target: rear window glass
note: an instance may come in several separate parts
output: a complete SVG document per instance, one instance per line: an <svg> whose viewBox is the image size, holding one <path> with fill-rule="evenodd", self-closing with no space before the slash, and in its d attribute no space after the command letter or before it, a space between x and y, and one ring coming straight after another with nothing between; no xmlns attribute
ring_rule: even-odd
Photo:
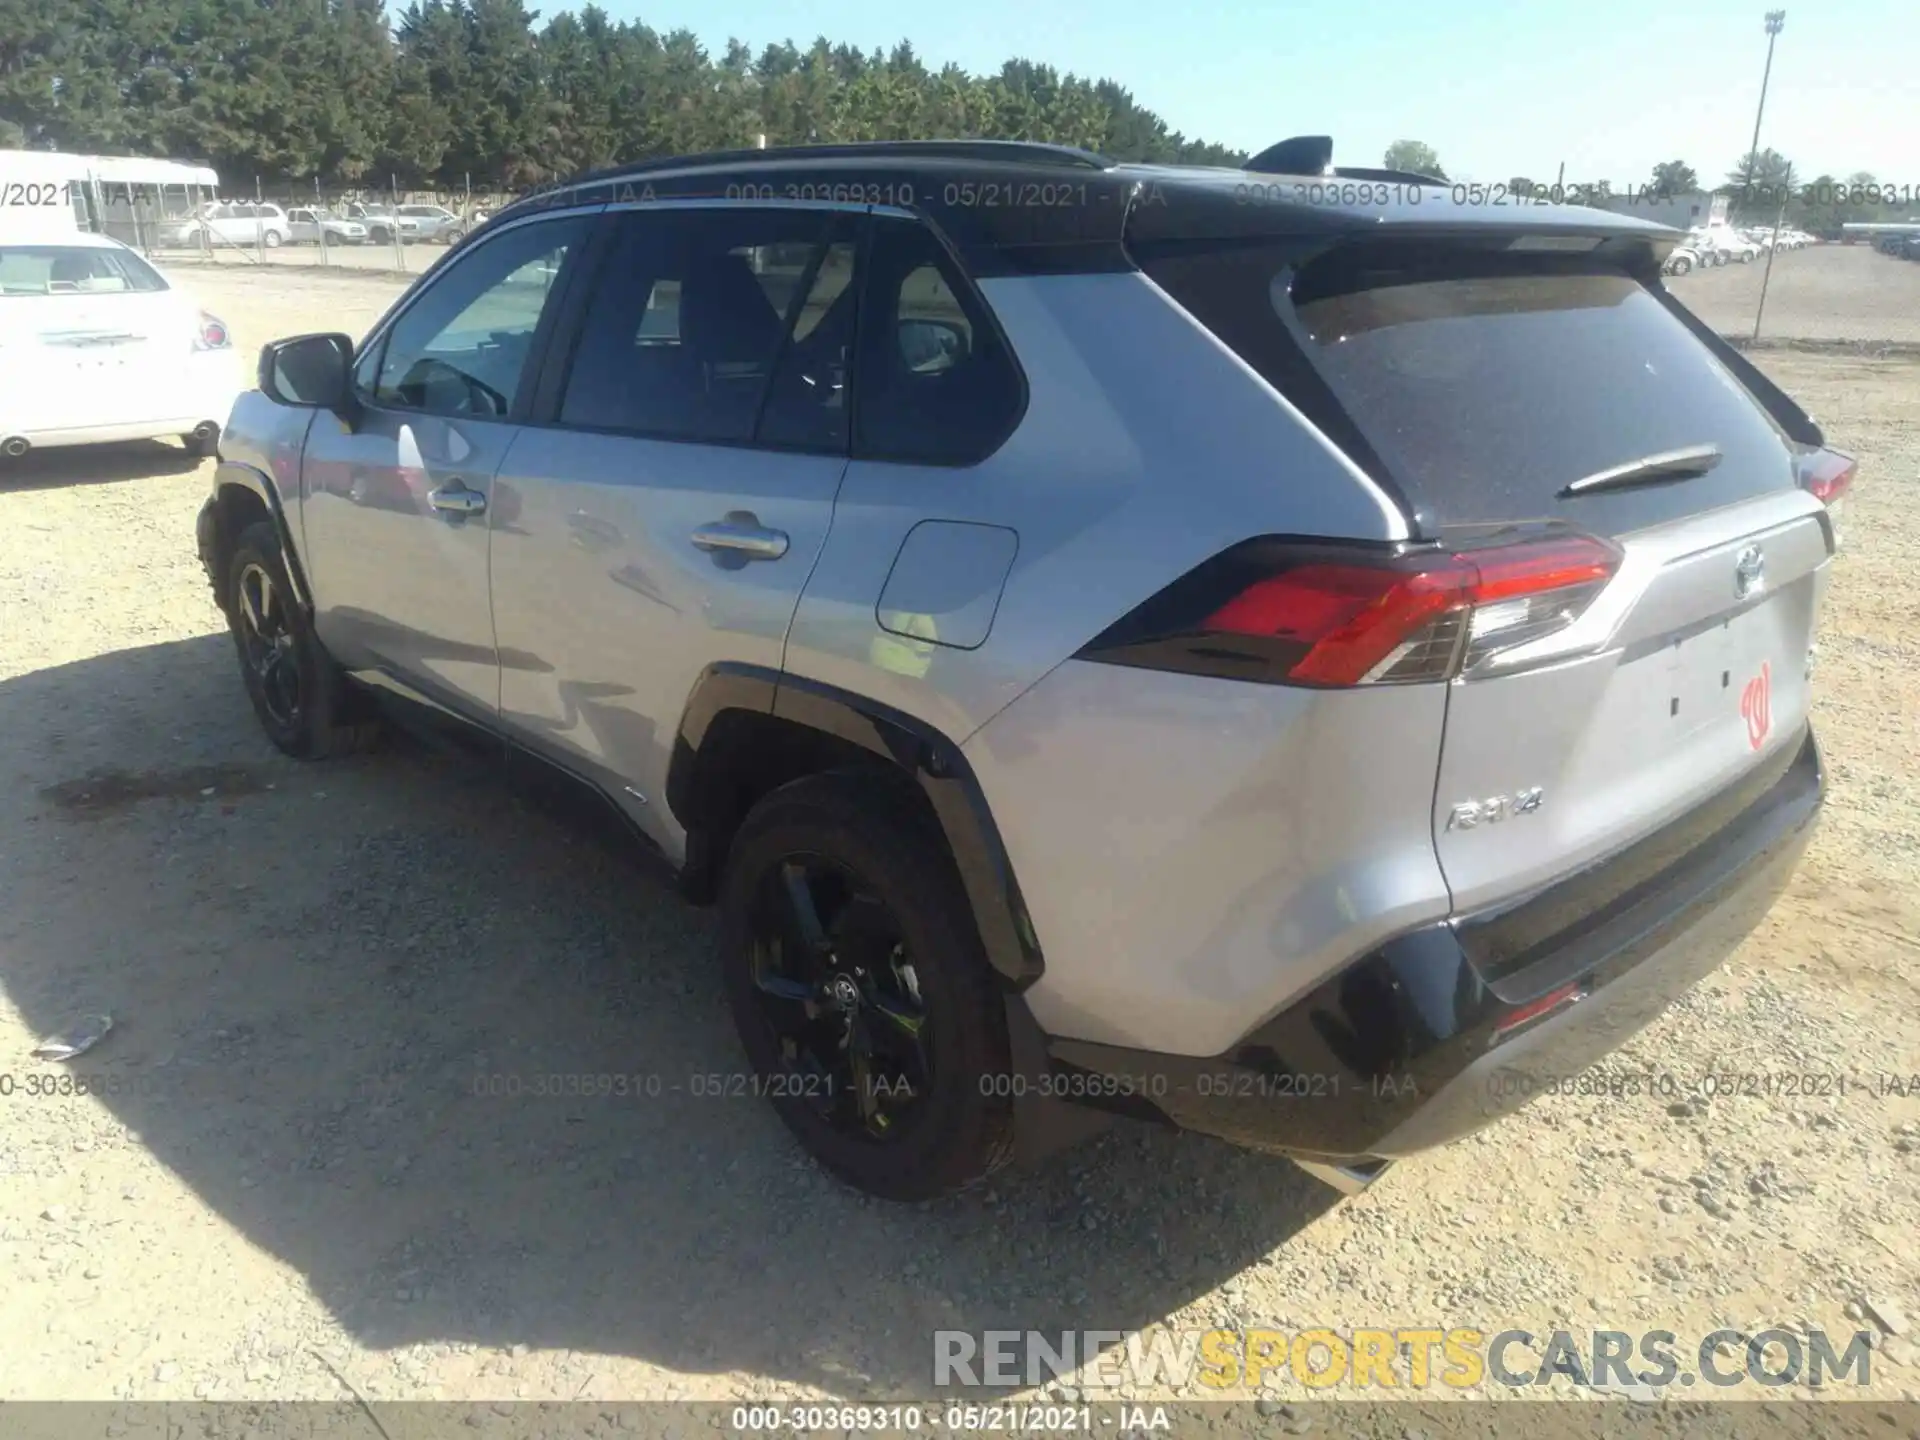
<svg viewBox="0 0 1920 1440"><path fill-rule="evenodd" d="M1219 266L1186 255L1157 279L1316 420L1331 413L1363 441L1411 502L1443 525L1559 518L1612 534L1658 523L1793 484L1787 442L1764 410L1658 298L1629 275L1556 257L1371 255L1366 247L1347 247L1296 271L1281 254L1243 251ZM1585 477L1653 455L1703 446L1719 449L1721 460L1704 475L1565 496L1563 488Z"/></svg>
<svg viewBox="0 0 1920 1440"><path fill-rule="evenodd" d="M0 245L0 296L33 296L165 291L168 287L163 279L146 262L130 252L116 249L47 245Z"/></svg>

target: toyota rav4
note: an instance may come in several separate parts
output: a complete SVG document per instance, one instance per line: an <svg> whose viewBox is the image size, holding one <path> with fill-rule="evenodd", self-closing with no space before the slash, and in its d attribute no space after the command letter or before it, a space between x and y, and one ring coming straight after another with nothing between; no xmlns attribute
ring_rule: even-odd
<svg viewBox="0 0 1920 1440"><path fill-rule="evenodd" d="M271 343L231 418L197 540L260 724L292 756L347 751L389 710L472 729L612 806L722 918L719 972L753 1076L810 1153L880 1196L922 1198L978 1181L1074 1106L1158 1120L1287 1155L1350 1189L1392 1161L1466 1133L1611 1050L1728 954L1785 884L1821 806L1824 779L1808 719L1810 643L1852 465L1792 401L1666 292L1660 270L1677 232L1584 207L1457 207L1427 176L1334 169L1324 139L1281 143L1237 171L1132 165L1044 145L938 142L725 153L598 173L502 211L414 285L364 339L319 334Z"/></svg>

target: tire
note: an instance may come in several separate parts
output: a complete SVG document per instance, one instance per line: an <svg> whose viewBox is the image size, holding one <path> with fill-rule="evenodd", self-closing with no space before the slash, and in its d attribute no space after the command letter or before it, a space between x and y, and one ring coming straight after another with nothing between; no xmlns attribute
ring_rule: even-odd
<svg viewBox="0 0 1920 1440"><path fill-rule="evenodd" d="M263 232L262 240L266 249L277 249L282 245L285 237L277 230L269 229Z"/></svg>
<svg viewBox="0 0 1920 1440"><path fill-rule="evenodd" d="M829 1171L863 1192L894 1201L921 1201L967 1188L999 1169L1013 1155L1013 1101L992 1092L991 1078L1010 1074L1004 1006L951 856L920 800L886 775L844 770L800 779L767 795L749 814L730 847L721 893L722 968L728 1000L758 1085L807 1151ZM818 1051L835 1052L835 1035L844 1034L841 1055L868 1048L867 1077L875 1115L867 1117L854 1082L824 1094L818 1088L832 1067L810 1063ZM826 877L806 887L818 944L811 949L797 942L808 927L788 921L798 913L793 876L799 870ZM885 1017L901 1010L919 1016L910 1026L888 1026ZM791 977L803 972L832 975L813 987ZM870 1046L851 1046L857 1026L875 1038ZM821 1039L794 1041L792 1028Z"/></svg>
<svg viewBox="0 0 1920 1440"><path fill-rule="evenodd" d="M355 700L342 674L313 633L310 622L293 599L277 531L269 520L248 525L238 536L228 563L225 605L244 684L258 720L275 746L296 759L321 759L365 748L375 737L377 726L353 713ZM254 640L270 637L277 657L272 667L276 677L270 681ZM263 578L271 590L262 603L259 582ZM295 687L289 705L284 687L290 678ZM263 613L263 623L253 621L253 610Z"/></svg>
<svg viewBox="0 0 1920 1440"><path fill-rule="evenodd" d="M1672 262L1671 273L1675 275L1683 275L1687 273L1694 267L1691 259L1681 258Z"/></svg>

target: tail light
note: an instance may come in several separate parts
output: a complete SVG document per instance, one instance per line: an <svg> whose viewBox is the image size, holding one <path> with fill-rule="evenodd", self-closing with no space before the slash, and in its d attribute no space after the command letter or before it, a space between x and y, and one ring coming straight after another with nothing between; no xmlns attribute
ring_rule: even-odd
<svg viewBox="0 0 1920 1440"><path fill-rule="evenodd" d="M1798 454L1795 463L1799 484L1822 502L1828 513L1834 548L1838 549L1841 542L1844 501L1857 472L1857 462L1852 457L1830 449L1814 449Z"/></svg>
<svg viewBox="0 0 1920 1440"><path fill-rule="evenodd" d="M203 351L227 349L231 347L231 336L225 322L203 310L199 317L199 323L194 348Z"/></svg>
<svg viewBox="0 0 1920 1440"><path fill-rule="evenodd" d="M1830 508L1839 502L1849 489L1857 471L1857 462L1851 457L1830 449L1818 449L1805 452L1796 458L1796 467L1799 484Z"/></svg>
<svg viewBox="0 0 1920 1440"><path fill-rule="evenodd" d="M1478 549L1449 549L1393 554L1357 547L1298 545L1276 540L1252 540L1209 561L1123 618L1079 653L1083 659L1279 684L1331 687L1448 680L1493 654L1542 638L1572 624L1606 585L1621 562L1618 548L1586 535L1569 535Z"/></svg>

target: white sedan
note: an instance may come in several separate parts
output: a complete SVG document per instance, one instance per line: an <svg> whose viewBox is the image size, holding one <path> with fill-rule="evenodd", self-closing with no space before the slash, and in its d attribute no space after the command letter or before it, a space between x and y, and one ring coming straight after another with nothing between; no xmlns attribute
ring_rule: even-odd
<svg viewBox="0 0 1920 1440"><path fill-rule="evenodd" d="M0 456L16 458L38 448L177 435L193 454L210 455L234 400L247 384L228 329L138 253L107 237L81 232L33 235L16 240L0 226Z"/></svg>

